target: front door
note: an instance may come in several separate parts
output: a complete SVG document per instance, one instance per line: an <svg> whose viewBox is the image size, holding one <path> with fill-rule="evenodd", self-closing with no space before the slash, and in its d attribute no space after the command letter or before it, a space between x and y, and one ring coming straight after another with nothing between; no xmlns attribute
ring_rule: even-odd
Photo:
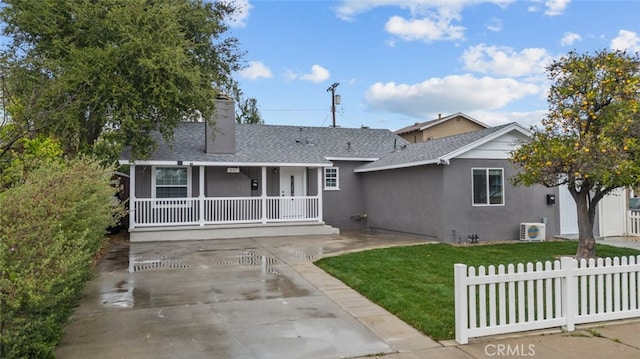
<svg viewBox="0 0 640 359"><path fill-rule="evenodd" d="M306 196L306 171L304 167L280 167L280 197L287 197L286 199L281 198L280 205L280 218L303 218L305 211L304 200L296 197Z"/></svg>

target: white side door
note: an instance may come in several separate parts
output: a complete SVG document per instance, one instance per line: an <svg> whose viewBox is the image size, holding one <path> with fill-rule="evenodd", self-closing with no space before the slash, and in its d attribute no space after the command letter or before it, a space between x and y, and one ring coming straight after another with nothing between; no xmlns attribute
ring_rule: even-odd
<svg viewBox="0 0 640 359"><path fill-rule="evenodd" d="M577 216L577 211L575 202L568 189L567 185L559 186L559 199L558 197L560 220L560 231L561 235L573 235L579 233L578 227Z"/></svg>
<svg viewBox="0 0 640 359"><path fill-rule="evenodd" d="M619 188L614 190L600 201L598 205L599 235L603 237L612 236L624 236L626 232L627 192L624 188Z"/></svg>

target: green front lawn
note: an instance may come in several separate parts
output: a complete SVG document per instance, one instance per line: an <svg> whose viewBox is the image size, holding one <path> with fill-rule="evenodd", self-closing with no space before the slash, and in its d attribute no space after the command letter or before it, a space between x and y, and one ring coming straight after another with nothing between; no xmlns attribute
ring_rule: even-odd
<svg viewBox="0 0 640 359"><path fill-rule="evenodd" d="M548 242L501 244L466 246L453 246L445 244L434 244L371 250L320 259L315 264L409 324L436 340L449 339L454 338L454 263L462 263L472 266L491 265L552 260L561 255L575 255L577 248L577 242L561 241L546 241ZM596 248L596 256L603 257L640 255L640 251L598 244Z"/></svg>

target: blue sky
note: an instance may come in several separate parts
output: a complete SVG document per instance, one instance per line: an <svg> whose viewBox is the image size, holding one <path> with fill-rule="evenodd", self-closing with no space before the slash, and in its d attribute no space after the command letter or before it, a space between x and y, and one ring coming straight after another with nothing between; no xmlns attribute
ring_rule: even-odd
<svg viewBox="0 0 640 359"><path fill-rule="evenodd" d="M572 50L582 53L606 49L621 49L640 52L640 1L534 0L382 0L306 1L234 0L242 10L231 23L230 35L239 39L241 48L246 51L246 68L236 76L246 97L255 97L266 124L328 126L332 125L330 84L339 82L336 93L341 95L341 104L335 107L337 126L384 128L395 130L411 124L461 112L489 125L517 122L525 126L538 123L547 112L546 91L549 85L544 69L546 64Z"/></svg>

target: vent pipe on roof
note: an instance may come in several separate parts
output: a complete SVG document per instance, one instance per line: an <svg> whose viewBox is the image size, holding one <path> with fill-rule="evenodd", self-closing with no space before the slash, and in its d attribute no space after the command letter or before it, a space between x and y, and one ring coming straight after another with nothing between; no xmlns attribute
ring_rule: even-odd
<svg viewBox="0 0 640 359"><path fill-rule="evenodd" d="M438 119L441 119L442 115L440 112L438 115Z"/></svg>

